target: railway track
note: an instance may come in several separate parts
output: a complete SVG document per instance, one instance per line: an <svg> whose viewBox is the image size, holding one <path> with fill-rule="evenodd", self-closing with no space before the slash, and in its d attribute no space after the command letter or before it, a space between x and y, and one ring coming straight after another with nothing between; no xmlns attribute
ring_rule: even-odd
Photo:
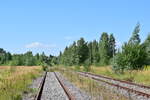
<svg viewBox="0 0 150 100"><path fill-rule="evenodd" d="M130 92L130 98L134 99L135 100L150 100L150 87L148 86L146 86L130 82L120 80L104 76L100 75L92 74L94 73L82 72L78 72L78 74L80 74L82 76L92 78L94 80L102 82L106 84L117 88L117 90L120 89L124 91L129 94Z"/></svg>
<svg viewBox="0 0 150 100"><path fill-rule="evenodd" d="M54 73L61 86L65 92L69 99L70 100L75 100L75 97L70 93L68 89L59 78L55 72Z"/></svg>
<svg viewBox="0 0 150 100"><path fill-rule="evenodd" d="M42 80L40 84L40 86L38 90L38 92L34 99L35 100L40 100L41 98L41 96L43 89L46 78L47 74L47 72L45 72L45 73Z"/></svg>
<svg viewBox="0 0 150 100"><path fill-rule="evenodd" d="M50 95L48 94L52 93L52 91L50 91L51 90L55 90L58 88L52 89L51 88L51 86L46 86L44 85L48 85L46 84L50 82L47 82L49 77L48 73L49 74L53 75L54 79L55 77L55 82L56 80L58 84L56 85L59 85L59 89L62 88L63 92L66 92L62 94L60 94L61 92L59 94L55 94L56 91L54 91L53 92L54 94L51 95L56 96L60 96L60 95L63 96L63 97L63 99L61 100L75 100L75 97L70 93L68 89L59 78L55 72L45 72L45 74L41 83L40 88L39 86L39 90L37 94L38 95L36 95L34 100L50 100L48 99L53 100L58 100L61 98L62 98L61 96L59 99L57 98L59 97L54 98ZM47 90L45 89L49 88L49 92L48 90ZM48 92L50 93L48 93L46 94L46 92ZM58 93L60 90L57 91ZM54 84L52 83L51 83L52 85ZM64 96L68 96L66 97L64 97ZM47 91L45 92L43 91Z"/></svg>

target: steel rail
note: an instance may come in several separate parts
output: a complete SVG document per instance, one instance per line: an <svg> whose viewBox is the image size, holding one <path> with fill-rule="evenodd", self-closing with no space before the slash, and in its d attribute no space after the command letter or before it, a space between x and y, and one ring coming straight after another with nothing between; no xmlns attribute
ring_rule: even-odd
<svg viewBox="0 0 150 100"><path fill-rule="evenodd" d="M150 89L150 86L146 86L144 85L131 82L123 80L115 79L116 78L111 78L106 76L93 74L94 73L85 72L81 72L84 73L89 74L94 76L101 77L106 79L110 79L116 81L124 83L131 85L140 86L138 87Z"/></svg>
<svg viewBox="0 0 150 100"><path fill-rule="evenodd" d="M40 100L41 98L44 85L47 74L47 72L45 72L45 74L40 84L37 95L35 96L34 100Z"/></svg>
<svg viewBox="0 0 150 100"><path fill-rule="evenodd" d="M69 100L76 100L74 96L70 93L68 89L59 78L56 73L55 71L54 73L55 75L62 88L63 88L65 92L68 97Z"/></svg>
<svg viewBox="0 0 150 100"><path fill-rule="evenodd" d="M121 86L117 84L116 84L106 81L103 80L98 78L92 77L96 75L93 75L89 74L92 76L89 77L88 74L89 73L82 72L78 73L82 76L86 77L90 78L92 78L94 80L103 82L112 86L118 87L118 88L126 90L129 92L131 92L141 96L146 96L144 97L150 98L150 94L149 94L142 92L132 89L131 89L127 87ZM96 74L97 77L99 76L100 78L99 74L98 76ZM81 75L81 73L82 73L82 74Z"/></svg>

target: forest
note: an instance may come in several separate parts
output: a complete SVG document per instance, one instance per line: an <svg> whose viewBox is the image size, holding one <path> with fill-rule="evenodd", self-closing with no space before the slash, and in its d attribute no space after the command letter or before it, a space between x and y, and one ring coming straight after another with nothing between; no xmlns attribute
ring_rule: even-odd
<svg viewBox="0 0 150 100"><path fill-rule="evenodd" d="M123 72L126 70L140 70L144 68L144 66L149 65L150 63L150 33L145 40L146 41L141 42L140 35L140 25L138 22L134 29L129 40L123 44L121 48L116 48L116 40L113 34L112 33L110 34L106 32L103 32L100 37L99 41L94 40L89 42L85 41L83 37L78 40L73 42L71 45L67 46L66 47L63 52L62 52L57 56L51 56L53 55L46 56L43 51L42 55L38 53L34 55L33 55L32 51L29 51L23 54L12 54L8 52L1 48L0 51L0 65L6 65L19 66L23 65L28 66L41 65L52 66L56 65L75 66L84 66L88 68L92 65L96 66L109 65L113 65L113 69L117 72Z"/></svg>

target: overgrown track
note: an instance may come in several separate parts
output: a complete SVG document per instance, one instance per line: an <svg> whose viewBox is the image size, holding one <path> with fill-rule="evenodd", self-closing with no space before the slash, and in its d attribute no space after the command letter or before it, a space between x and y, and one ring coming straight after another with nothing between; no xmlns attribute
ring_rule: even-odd
<svg viewBox="0 0 150 100"><path fill-rule="evenodd" d="M92 74L94 73L84 72L85 73L89 74L94 76L101 77L112 80L117 81L128 84L137 86L142 88L149 89L150 89L150 86L147 86L135 83L123 80L116 79L104 76L100 75Z"/></svg>
<svg viewBox="0 0 150 100"><path fill-rule="evenodd" d="M68 89L61 81L55 72L54 73L54 74L57 80L64 91L67 96L69 100L75 100L75 97L70 93ZM46 81L47 76L47 72L45 72L45 74L41 83L40 88L39 86L39 90L37 94L38 95L36 95L34 100L41 100L42 98L42 96L44 85Z"/></svg>
<svg viewBox="0 0 150 100"><path fill-rule="evenodd" d="M145 100L149 100L150 98L150 87L148 86L146 86L130 82L116 79L100 75L92 74L94 73L82 72L78 72L79 74L85 77L88 77L93 79L94 80L103 82L114 87L116 87L120 89L127 90L125 91L132 93L137 95L135 96L141 96L145 98L146 97L147 99Z"/></svg>

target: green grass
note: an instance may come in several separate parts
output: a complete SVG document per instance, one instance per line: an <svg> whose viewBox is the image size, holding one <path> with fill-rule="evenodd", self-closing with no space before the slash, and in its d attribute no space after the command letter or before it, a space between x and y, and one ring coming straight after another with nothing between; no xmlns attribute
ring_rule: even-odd
<svg viewBox="0 0 150 100"><path fill-rule="evenodd" d="M1 75L0 80L0 100L21 100L22 98L22 94L25 92L31 92L32 90L28 87L31 83L33 79L34 79L40 75L41 69L40 67L26 67L20 66L22 67L17 67L13 66L15 67L11 67L7 69L0 69L0 77Z"/></svg>

